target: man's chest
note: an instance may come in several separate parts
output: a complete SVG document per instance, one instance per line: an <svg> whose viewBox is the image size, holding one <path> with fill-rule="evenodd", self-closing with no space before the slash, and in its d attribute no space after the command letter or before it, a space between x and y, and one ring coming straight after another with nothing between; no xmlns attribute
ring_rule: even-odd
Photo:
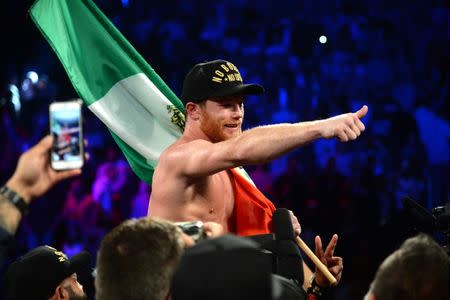
<svg viewBox="0 0 450 300"><path fill-rule="evenodd" d="M227 171L223 171L218 173L211 176L210 180L208 180L208 198L211 205L213 209L217 209L224 212L228 217L232 213L234 205L234 187L233 180L231 176Z"/></svg>

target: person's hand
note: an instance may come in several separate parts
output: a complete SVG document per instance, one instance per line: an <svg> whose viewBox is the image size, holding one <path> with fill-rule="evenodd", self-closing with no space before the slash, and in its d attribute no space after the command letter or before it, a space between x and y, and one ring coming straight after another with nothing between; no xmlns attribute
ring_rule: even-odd
<svg viewBox="0 0 450 300"><path fill-rule="evenodd" d="M222 225L218 223L214 222L204 222L203 227L203 229L205 233L208 238L213 238L218 237L224 234L224 229Z"/></svg>
<svg viewBox="0 0 450 300"><path fill-rule="evenodd" d="M206 238L213 238L218 237L224 234L224 229L222 225L218 223L214 222L204 222L203 225L203 230L206 236ZM179 228L180 236L185 248L191 247L195 245L195 242L193 238L185 233Z"/></svg>
<svg viewBox="0 0 450 300"><path fill-rule="evenodd" d="M332 275L336 278L338 284L342 276L343 266L343 261L342 257L334 256L334 251L336 247L338 238L337 234L334 234L327 247L324 252L322 245L321 238L318 236L316 236L315 241L315 249L316 255L328 269ZM330 283L326 277L316 267L315 279L317 284L322 287L326 287L330 286Z"/></svg>
<svg viewBox="0 0 450 300"><path fill-rule="evenodd" d="M346 142L351 140L355 140L365 129L365 127L361 120L368 112L368 108L365 104L361 109L353 113L349 113L343 114L324 120L320 121L322 123L321 132L321 136L324 138L331 138L336 137L342 142Z"/></svg>
<svg viewBox="0 0 450 300"><path fill-rule="evenodd" d="M289 211L291 218L291 220L294 232L296 236L300 235L301 231L301 226L297 218L290 209Z"/></svg>
<svg viewBox="0 0 450 300"><path fill-rule="evenodd" d="M16 169L13 175L6 184L9 188L15 191L24 198L25 201L29 203L33 198L41 196L57 183L61 181L81 174L81 169L68 170L64 171L56 171L51 168L50 161L50 151L53 142L53 138L51 135L47 135L34 146L20 156Z"/></svg>

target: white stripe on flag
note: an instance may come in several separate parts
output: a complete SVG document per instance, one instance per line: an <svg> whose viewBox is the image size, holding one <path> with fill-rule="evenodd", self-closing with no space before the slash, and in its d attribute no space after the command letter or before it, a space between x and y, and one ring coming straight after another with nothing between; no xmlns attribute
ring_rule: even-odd
<svg viewBox="0 0 450 300"><path fill-rule="evenodd" d="M150 165L155 166L161 153L171 144L175 142L181 135L181 129L171 122L171 116L167 110L167 106L172 104L148 78L142 72L124 79L116 83L108 92L105 96L88 106L91 111L100 119L118 136L126 143L146 158ZM116 117L120 114L120 118Z"/></svg>

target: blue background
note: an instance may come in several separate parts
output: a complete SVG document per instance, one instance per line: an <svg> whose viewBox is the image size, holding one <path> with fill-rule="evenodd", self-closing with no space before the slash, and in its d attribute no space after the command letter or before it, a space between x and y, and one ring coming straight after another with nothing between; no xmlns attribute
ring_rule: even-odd
<svg viewBox="0 0 450 300"><path fill-rule="evenodd" d="M401 200L408 195L428 211L449 202L449 82L449 11L444 1L289 1L136 1L94 1L179 96L184 75L195 63L220 58L233 62L239 69L245 82L261 83L266 89L265 95L246 99L245 128L274 123L307 121L355 111L365 104L369 106L369 113L364 120L366 131L358 140L346 144L331 140L315 142L267 165L247 168L257 185L279 207L288 207L296 213L302 226L304 240L312 246L314 234L319 234L327 241L334 232L340 236L336 253L344 257L346 267L343 280L336 292L335 299L361 299L367 289L379 263L408 236L423 231L433 234L441 243L445 242L437 230L420 222L405 210ZM88 110L84 109L85 131L91 156L80 178L61 183L46 195L32 203L32 212L24 221L17 236L17 255L44 242L71 254L83 248L95 253L102 235L127 217L144 215L150 191L131 171L107 130ZM50 102L77 97L60 63L26 13L33 1L12 1L1 4L0 22L2 43L1 70L2 97L7 103L0 110L1 178L4 183L14 170L18 156L48 132L48 106ZM35 71L40 79L33 84L27 76L28 71ZM20 99L21 110L14 109L13 99ZM319 43L319 36L326 36L327 43Z"/></svg>

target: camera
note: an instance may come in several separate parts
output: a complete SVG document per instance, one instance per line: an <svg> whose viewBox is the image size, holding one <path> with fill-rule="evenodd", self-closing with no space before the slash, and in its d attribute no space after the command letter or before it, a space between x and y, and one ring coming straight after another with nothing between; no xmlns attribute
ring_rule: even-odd
<svg viewBox="0 0 450 300"><path fill-rule="evenodd" d="M432 214L435 216L436 220L436 227L443 232L447 234L450 234L450 203L447 203L447 204L443 206L439 206L432 209Z"/></svg>
<svg viewBox="0 0 450 300"><path fill-rule="evenodd" d="M189 236L196 242L206 238L206 235L203 226L203 222L201 221L189 221L185 222L176 222L175 225L179 227L183 232Z"/></svg>
<svg viewBox="0 0 450 300"><path fill-rule="evenodd" d="M414 219L418 225L421 225L431 231L436 232L442 233L444 236L444 243L443 247L446 252L450 255L450 203L448 203L443 206L439 206L432 209L430 213L423 207L410 198L405 196L402 201L407 211Z"/></svg>
<svg viewBox="0 0 450 300"><path fill-rule="evenodd" d="M450 256L450 203L448 203L443 206L439 206L432 209L432 213L433 215L436 219L435 224L435 228L443 233L445 237L445 245L443 246L449 256Z"/></svg>

